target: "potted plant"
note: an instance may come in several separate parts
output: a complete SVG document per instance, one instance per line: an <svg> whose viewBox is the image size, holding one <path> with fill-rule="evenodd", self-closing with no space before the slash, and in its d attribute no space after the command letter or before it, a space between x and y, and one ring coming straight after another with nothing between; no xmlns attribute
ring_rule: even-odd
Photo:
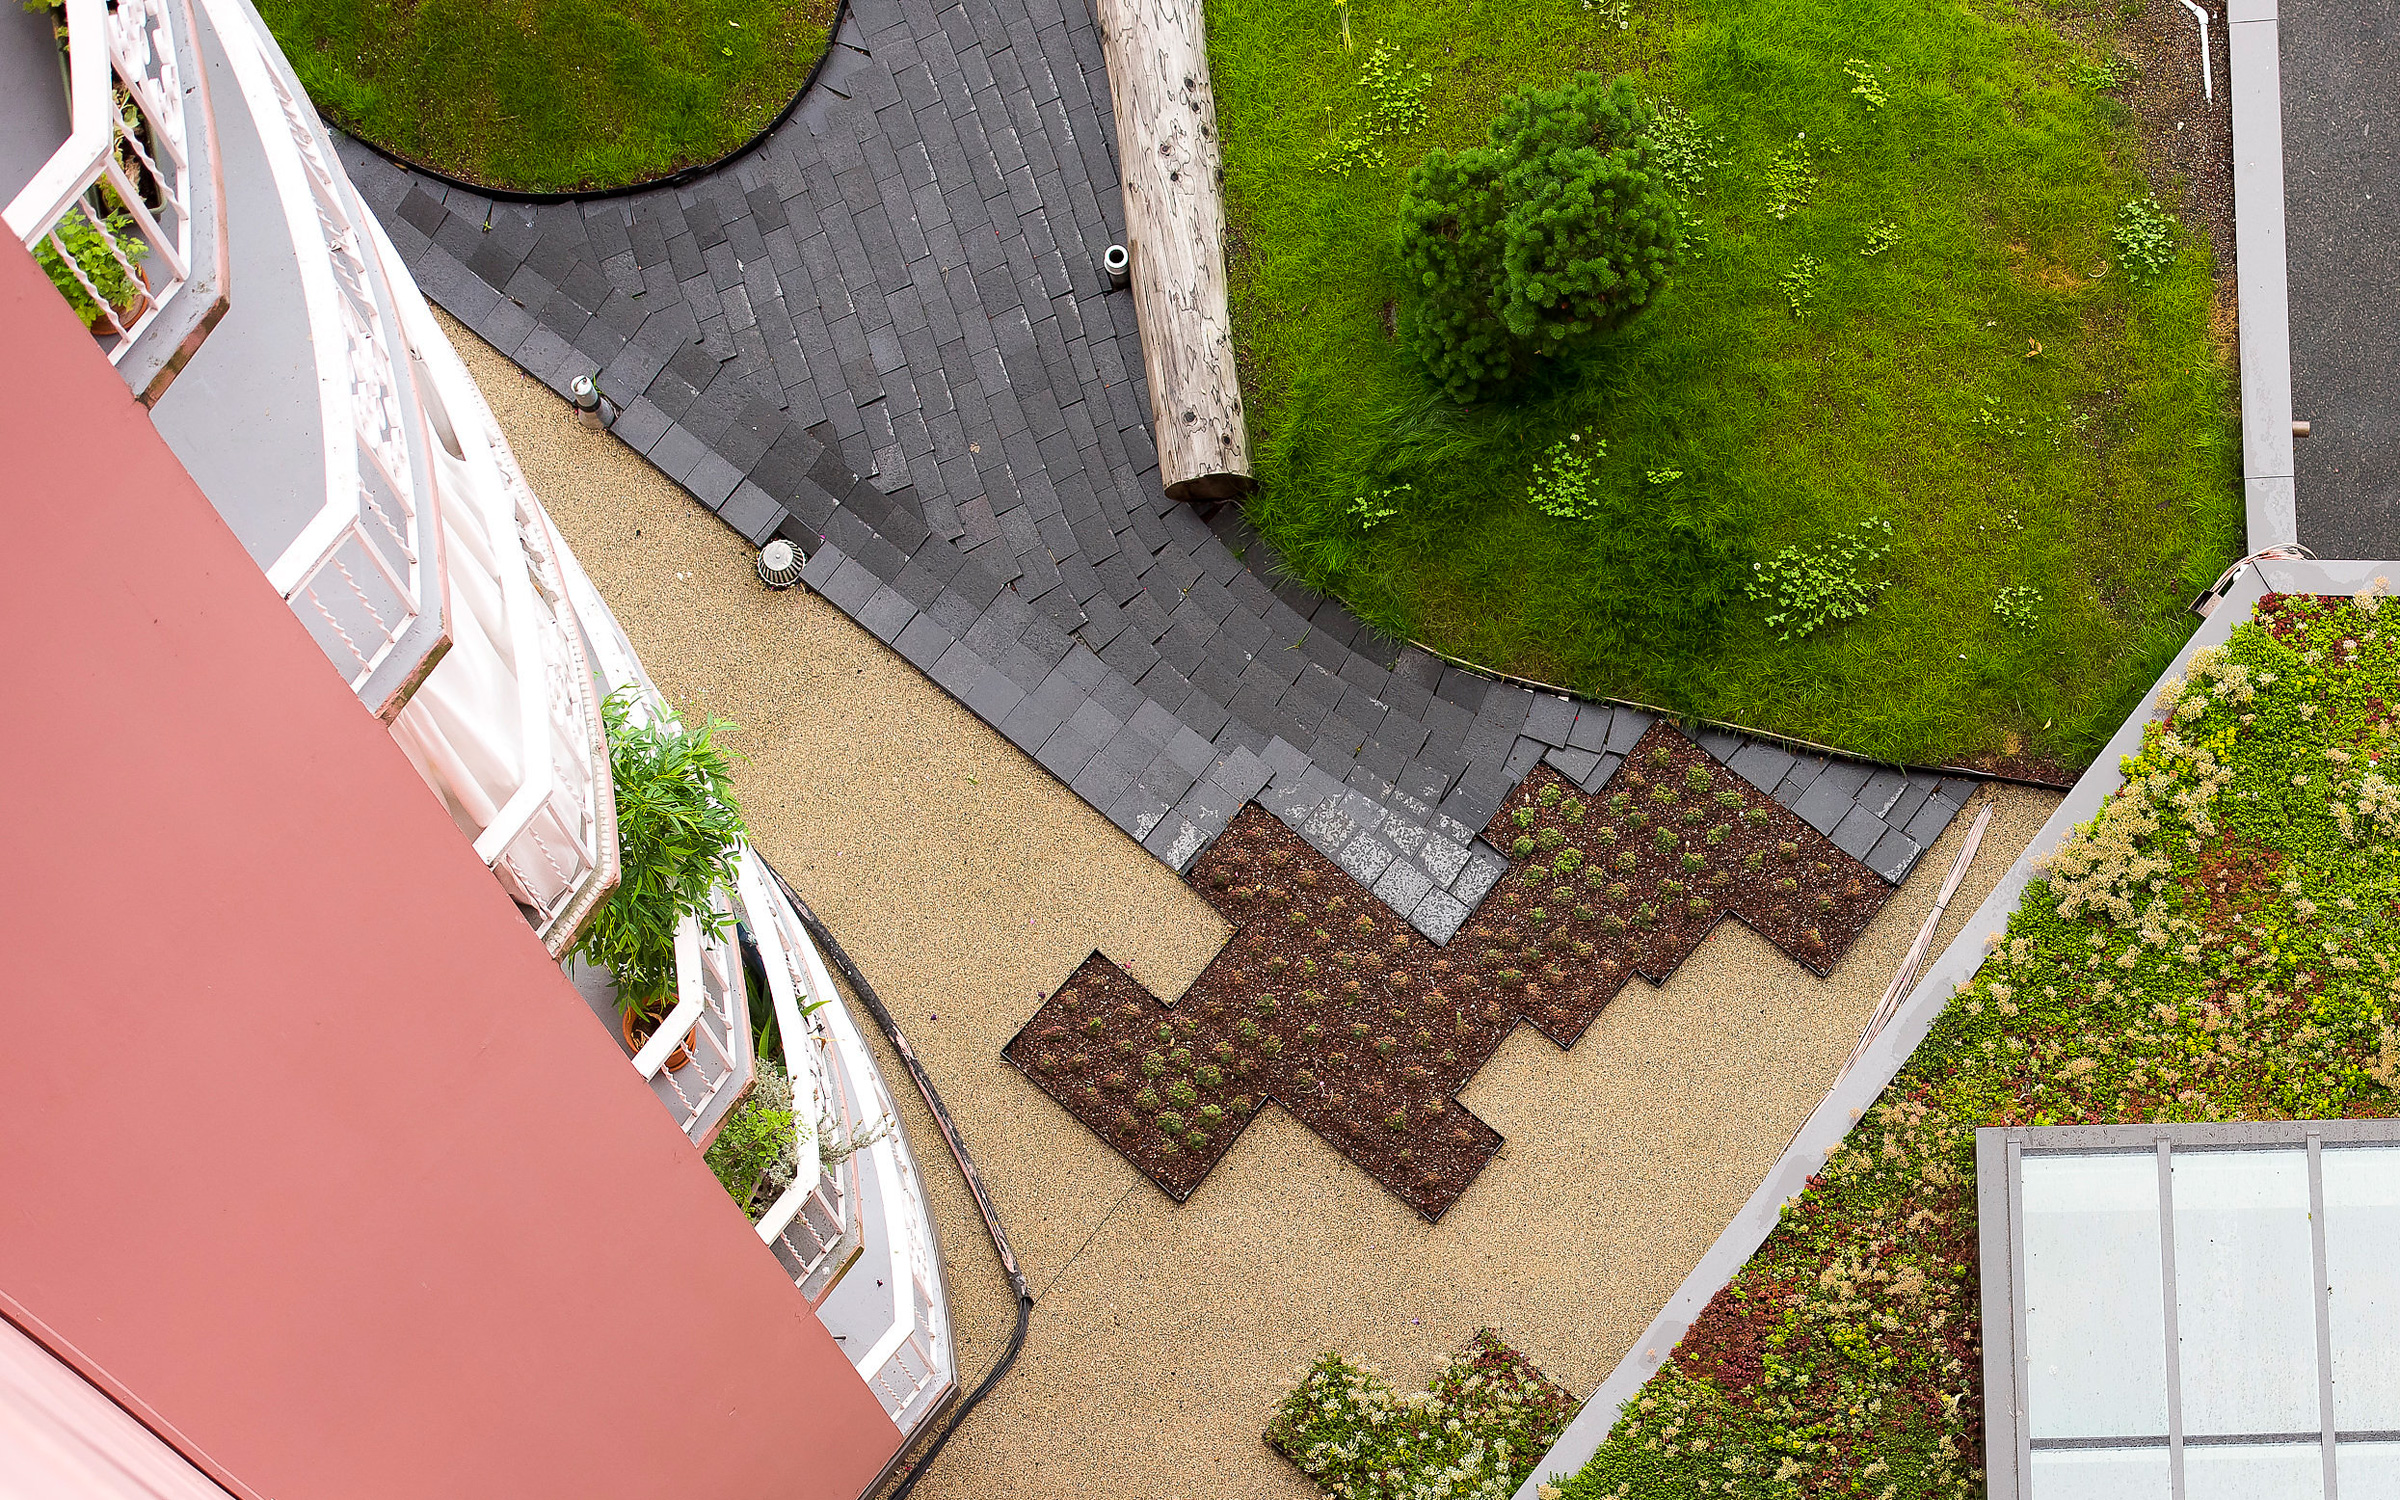
<svg viewBox="0 0 2400 1500"><path fill-rule="evenodd" d="M35 247L36 261L94 335L108 336L132 325L148 293L137 269L151 249L136 231L132 216L121 208L101 214L86 202L67 213ZM130 274L116 252L137 267Z"/></svg>
<svg viewBox="0 0 2400 1500"><path fill-rule="evenodd" d="M733 883L735 850L745 831L731 788L729 756L715 738L728 725L712 718L691 729L674 722L640 723L631 718L629 689L613 694L603 704L615 794L620 850L620 885L598 912L574 952L579 959L608 968L615 977L623 1036L635 1051L673 1008L676 991L675 934L683 919L693 916L709 937L722 936L726 919L710 902L713 889ZM670 1070L690 1061L689 1040L667 1059Z"/></svg>

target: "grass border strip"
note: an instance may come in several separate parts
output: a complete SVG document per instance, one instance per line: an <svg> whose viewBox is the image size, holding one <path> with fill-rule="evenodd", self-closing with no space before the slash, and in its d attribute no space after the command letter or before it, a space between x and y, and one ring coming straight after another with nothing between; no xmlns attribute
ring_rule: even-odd
<svg viewBox="0 0 2400 1500"><path fill-rule="evenodd" d="M1607 1437L1623 1407L1660 1369L1692 1323L1773 1232L1785 1203L1794 1199L1920 1045L1954 990L1981 969L1990 933L2002 927L2036 873L2036 863L2093 815L2122 785L2119 761L2140 750L2144 728L2154 718L2154 692L2122 723L2106 748L1916 986L1873 1045L1841 1076L1796 1133L1786 1150L1512 1498L1539 1500L1538 1488L1578 1472ZM2267 560L2242 579L2177 654L2158 680L2182 674L2196 650L2223 643L2265 593L2355 593L2400 565L2389 561Z"/></svg>
<svg viewBox="0 0 2400 1500"><path fill-rule="evenodd" d="M682 167L664 175L632 183L578 191L539 192L483 185L450 174L353 132L309 101L328 130L359 144L408 173L497 202L549 205L611 199L649 191L684 187L711 176L756 150L789 120L820 79L836 47L845 45L840 31L851 15L851 0L838 0L836 13L826 35L826 43L810 72L780 111L754 135L712 161ZM866 48L853 47L863 57L873 56Z"/></svg>

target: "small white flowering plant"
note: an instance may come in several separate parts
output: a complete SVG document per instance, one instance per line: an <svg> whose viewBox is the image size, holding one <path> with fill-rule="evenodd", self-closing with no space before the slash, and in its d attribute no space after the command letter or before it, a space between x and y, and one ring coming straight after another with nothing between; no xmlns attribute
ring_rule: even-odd
<svg viewBox="0 0 2400 1500"><path fill-rule="evenodd" d="M1375 1368L1330 1351L1294 1373L1295 1381L1264 1438L1336 1500L1507 1500L1574 1413L1575 1400L1487 1329L1479 1332L1463 1354L1445 1359L1425 1392L1396 1392Z"/></svg>

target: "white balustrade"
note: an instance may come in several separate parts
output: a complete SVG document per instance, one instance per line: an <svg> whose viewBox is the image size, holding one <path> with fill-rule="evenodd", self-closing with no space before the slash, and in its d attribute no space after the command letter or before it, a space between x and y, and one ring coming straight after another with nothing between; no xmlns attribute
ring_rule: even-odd
<svg viewBox="0 0 2400 1500"><path fill-rule="evenodd" d="M88 319L113 364L121 360L185 283L192 267L192 174L187 145L185 95L176 42L188 16L173 0L66 0L70 136L6 206L5 222L27 249L69 274L93 309ZM107 258L96 267L85 266L77 254L96 250Z"/></svg>
<svg viewBox="0 0 2400 1500"><path fill-rule="evenodd" d="M430 606L438 607L430 492L411 454L424 451L425 419L400 362L402 347L377 293L397 280L377 254L371 220L335 159L312 109L287 78L285 66L237 0L201 0L258 134L291 239L315 360L326 474L324 503L265 571L353 687L362 692ZM368 707L387 716L398 709L406 692L387 689Z"/></svg>
<svg viewBox="0 0 2400 1500"><path fill-rule="evenodd" d="M451 610L451 650L394 721L394 734L512 897L524 908L555 954L562 954L617 877L613 800L597 687L567 594L568 553L519 468L485 400L411 283L394 282L391 294L415 373L412 381L437 442L429 451L445 541L441 559ZM368 220L371 241L387 265L397 261L378 224Z"/></svg>
<svg viewBox="0 0 2400 1500"><path fill-rule="evenodd" d="M757 1224L757 1230L813 1307L822 1303L862 1251L856 1152L845 1152L827 1162L820 1131L828 1124L854 1142L865 1128L827 1054L833 1040L821 1013L825 994L814 993L804 954L808 940L787 904L764 882L754 853L744 848L736 887L740 907L759 949L794 1098L793 1115L800 1137L800 1158L791 1184Z"/></svg>
<svg viewBox="0 0 2400 1500"><path fill-rule="evenodd" d="M678 1126L697 1144L704 1144L726 1110L711 1107L746 1088L755 1070L743 973L729 914L719 907L725 930L721 936L709 937L695 917L685 917L676 939L677 1004L635 1056L634 1066L675 1113ZM668 1066L679 1054L684 1061Z"/></svg>

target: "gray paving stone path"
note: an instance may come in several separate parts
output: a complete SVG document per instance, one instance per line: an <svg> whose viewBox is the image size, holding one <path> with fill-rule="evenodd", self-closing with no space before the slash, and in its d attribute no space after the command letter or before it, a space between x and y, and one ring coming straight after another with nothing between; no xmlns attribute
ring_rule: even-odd
<svg viewBox="0 0 2400 1500"><path fill-rule="evenodd" d="M754 544L783 534L810 554L804 579L1179 872L1255 798L1437 942L1446 942L1498 879L1505 861L1476 836L1520 778L1541 761L1596 789L1652 720L1645 713L1503 685L1381 636L1334 602L1282 578L1273 551L1229 505L1209 520L1161 495L1131 298L1108 290L1099 260L1124 227L1104 66L1087 0L855 0L816 88L764 147L693 187L580 203L526 207L442 187L344 142L348 169L427 295L557 391L588 374L620 409L613 430ZM1895 883L1960 806L1968 785L1719 734L1705 748Z"/></svg>

